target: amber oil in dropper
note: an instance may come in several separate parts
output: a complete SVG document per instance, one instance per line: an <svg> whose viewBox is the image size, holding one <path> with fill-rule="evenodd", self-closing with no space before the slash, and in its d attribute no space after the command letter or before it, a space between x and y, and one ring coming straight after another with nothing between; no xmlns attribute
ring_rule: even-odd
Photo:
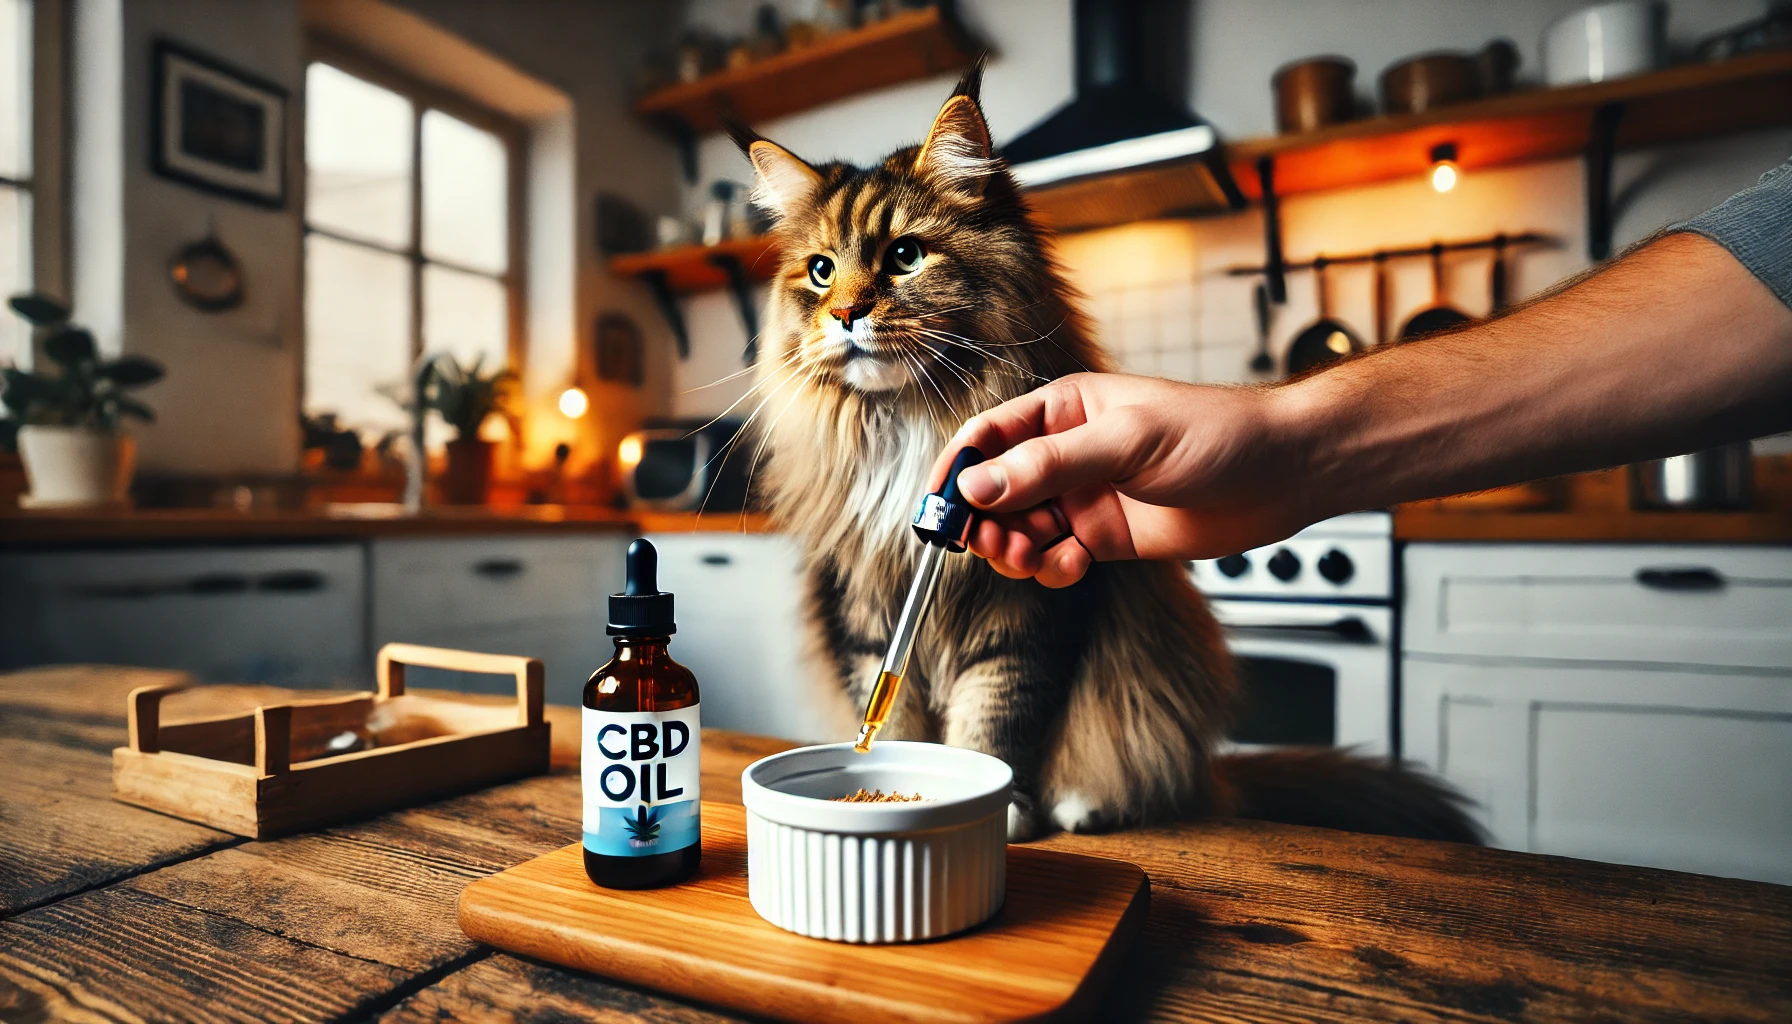
<svg viewBox="0 0 1792 1024"><path fill-rule="evenodd" d="M868 753L894 706L900 691L913 643L940 576L947 552L963 552L974 513L958 490L958 475L965 469L984 461L981 453L975 447L965 446L955 455L941 490L924 496L911 525L923 545L916 574L893 631L889 648L869 699L854 748L858 753Z"/></svg>

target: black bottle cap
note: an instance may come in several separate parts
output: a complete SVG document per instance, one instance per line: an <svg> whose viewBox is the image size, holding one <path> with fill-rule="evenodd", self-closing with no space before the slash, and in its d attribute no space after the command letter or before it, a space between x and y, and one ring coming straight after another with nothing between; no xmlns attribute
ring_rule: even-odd
<svg viewBox="0 0 1792 1024"><path fill-rule="evenodd" d="M609 596L608 634L626 636L668 636L676 632L673 594L659 591L657 584L657 551L647 539L636 539L629 547L626 558L626 581L624 593Z"/></svg>
<svg viewBox="0 0 1792 1024"><path fill-rule="evenodd" d="M966 446L956 454L940 491L924 496L916 512L912 525L916 533L924 542L956 551L963 551L975 509L962 497L957 480L961 471L985 461L982 453L974 447Z"/></svg>

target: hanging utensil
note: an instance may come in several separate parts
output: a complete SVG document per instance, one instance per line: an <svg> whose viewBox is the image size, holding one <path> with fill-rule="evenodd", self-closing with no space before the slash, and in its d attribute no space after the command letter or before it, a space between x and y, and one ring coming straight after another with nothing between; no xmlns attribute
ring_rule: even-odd
<svg viewBox="0 0 1792 1024"><path fill-rule="evenodd" d="M1442 243L1434 243L1430 248L1433 278L1433 305L1419 311L1407 320L1401 331L1400 338L1404 341L1445 331L1471 322L1473 318L1444 302L1445 283L1442 258L1443 248Z"/></svg>
<svg viewBox="0 0 1792 1024"><path fill-rule="evenodd" d="M1273 372L1275 365L1274 360L1269 352L1270 318L1270 299L1267 285L1259 282L1254 289L1254 306L1259 345L1257 353L1250 359L1249 368L1253 373L1268 374Z"/></svg>
<svg viewBox="0 0 1792 1024"><path fill-rule="evenodd" d="M1496 316L1508 306L1508 268L1506 262L1506 251L1509 239L1503 232L1496 235L1493 241L1493 255L1490 273L1490 309L1489 316Z"/></svg>
<svg viewBox="0 0 1792 1024"><path fill-rule="evenodd" d="M1319 319L1300 333L1291 344L1287 356L1287 372L1289 376L1297 376L1354 353L1363 351L1363 346L1348 326L1331 316L1325 271L1329 261L1320 255L1313 262L1319 312Z"/></svg>
<svg viewBox="0 0 1792 1024"><path fill-rule="evenodd" d="M1373 300L1374 336L1376 346L1380 347L1388 344L1388 312L1390 307L1389 284L1386 270L1387 256L1385 252L1377 251L1372 256L1374 289Z"/></svg>

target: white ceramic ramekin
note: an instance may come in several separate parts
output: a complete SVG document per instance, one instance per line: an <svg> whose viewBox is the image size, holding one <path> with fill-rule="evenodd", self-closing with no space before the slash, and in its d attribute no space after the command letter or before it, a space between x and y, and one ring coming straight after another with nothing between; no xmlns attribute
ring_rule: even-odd
<svg viewBox="0 0 1792 1024"><path fill-rule="evenodd" d="M742 798L747 811L749 893L754 909L769 922L800 935L854 943L887 943L934 939L983 923L1002 907L1005 895L1006 825L1013 773L1002 760L974 751L932 743L883 741L861 755L848 743L798 748L761 759L742 772ZM923 801L903 803L842 803L832 799L861 789L923 795Z"/></svg>

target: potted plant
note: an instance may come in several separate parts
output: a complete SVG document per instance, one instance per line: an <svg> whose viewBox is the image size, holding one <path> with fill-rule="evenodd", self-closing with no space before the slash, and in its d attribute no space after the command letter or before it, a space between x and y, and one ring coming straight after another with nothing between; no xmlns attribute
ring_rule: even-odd
<svg viewBox="0 0 1792 1024"><path fill-rule="evenodd" d="M493 467L494 443L479 438L479 432L486 419L495 413L511 417L510 401L519 380L514 372L504 368L488 374L483 372L484 356L477 358L470 368L462 368L452 356L445 354L433 361L424 394L424 408L435 410L455 430L455 438L446 443L447 471L443 483L443 497L447 504L485 504Z"/></svg>
<svg viewBox="0 0 1792 1024"><path fill-rule="evenodd" d="M126 498L134 466L135 440L117 429L125 415L153 422L152 409L125 393L162 378L163 366L145 357L129 355L102 361L91 333L68 322L70 313L65 305L37 293L12 296L9 306L42 334L42 349L56 372L34 372L11 367L0 368L0 400L11 415L0 423L0 443L17 443L30 491L19 500L25 507L80 507L123 503Z"/></svg>

